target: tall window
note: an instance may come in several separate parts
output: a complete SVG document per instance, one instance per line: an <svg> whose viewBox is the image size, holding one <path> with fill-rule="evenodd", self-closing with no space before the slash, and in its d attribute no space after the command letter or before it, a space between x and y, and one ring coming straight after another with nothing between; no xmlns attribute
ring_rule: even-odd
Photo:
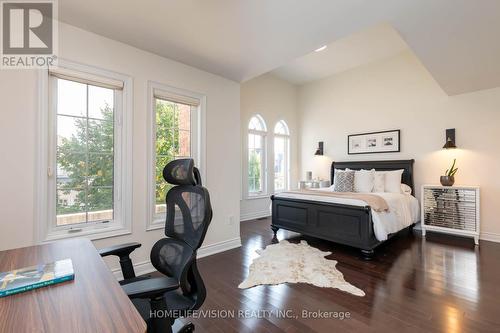
<svg viewBox="0 0 500 333"><path fill-rule="evenodd" d="M201 103L201 97L184 91L151 83L152 112L153 116L152 131L152 139L154 143L151 152L152 156L151 163L155 164L151 171L152 181L151 192L152 215L149 219L148 228L160 227L164 224L166 216L166 208L165 199L167 193L172 186L163 180L163 169L170 161L181 158L193 158L197 167L200 167L198 140L199 134L199 111Z"/></svg>
<svg viewBox="0 0 500 333"><path fill-rule="evenodd" d="M193 106L159 98L155 98L156 120L156 154L155 165L156 171L155 182L155 213L160 219L166 212L166 207L165 202L166 194L172 186L164 181L162 172L164 167L172 160L180 158L187 158L191 157L191 109Z"/></svg>
<svg viewBox="0 0 500 333"><path fill-rule="evenodd" d="M115 97L113 89L58 78L54 78L54 84L57 88L56 113L56 203L57 211L56 226L84 223L109 221L113 220L114 200L114 129L115 125L114 116Z"/></svg>
<svg viewBox="0 0 500 333"><path fill-rule="evenodd" d="M274 188L275 192L283 191L289 188L289 131L288 127L285 122L282 120L275 125L274 132Z"/></svg>
<svg viewBox="0 0 500 333"><path fill-rule="evenodd" d="M265 185L266 176L265 161L266 157L265 142L267 129L264 121L261 116L257 115L250 119L248 130L248 191L250 195L258 195L266 192Z"/></svg>
<svg viewBox="0 0 500 333"><path fill-rule="evenodd" d="M120 230L127 232L129 224L129 214L124 211L130 206L129 197L129 184L128 146L123 138L131 134L124 132L129 128L128 113L124 112L130 81L124 76L114 73L109 73L83 65L72 65L68 63L69 68L62 67L49 70L48 76L41 81L43 85L48 85L48 112L42 110L40 143L46 142L47 146L40 146L42 154L40 161L49 167L45 170L41 168L48 180L39 188L49 194L41 196L39 204L42 219L48 218L46 225L40 226L42 239L60 238L73 234L97 234Z"/></svg>

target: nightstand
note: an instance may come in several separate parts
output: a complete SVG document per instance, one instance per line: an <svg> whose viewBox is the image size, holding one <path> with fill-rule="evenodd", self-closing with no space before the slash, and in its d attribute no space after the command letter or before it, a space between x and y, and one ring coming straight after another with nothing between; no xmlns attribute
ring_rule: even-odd
<svg viewBox="0 0 500 333"><path fill-rule="evenodd" d="M425 236L427 231L433 231L457 235L473 237L476 245L479 245L480 225L480 191L478 186L455 186L449 187L433 185L424 185L422 188L422 197L421 202L422 208L422 235Z"/></svg>

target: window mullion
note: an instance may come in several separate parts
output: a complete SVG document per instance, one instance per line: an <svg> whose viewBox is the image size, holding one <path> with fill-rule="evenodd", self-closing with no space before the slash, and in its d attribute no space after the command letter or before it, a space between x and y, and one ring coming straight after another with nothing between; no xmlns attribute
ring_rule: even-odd
<svg viewBox="0 0 500 333"><path fill-rule="evenodd" d="M85 129L86 133L85 138L86 136L86 143L85 160L86 158L85 167L85 201L84 199L85 205L85 220L87 224L89 222L88 209L89 182L89 87L90 86L86 85L86 127Z"/></svg>
<svg viewBox="0 0 500 333"><path fill-rule="evenodd" d="M50 222L49 230L50 229L57 226L57 202L58 204L57 195L57 111L58 89L58 84L57 80L51 79L49 76L49 87L53 89L53 93L49 95L50 100L49 125L49 132L50 136L49 141L49 153L48 155L49 165L52 170L52 179L49 183L50 200L48 202L53 207L51 207Z"/></svg>
<svg viewBox="0 0 500 333"><path fill-rule="evenodd" d="M289 139L287 136L284 140L284 149L285 153L284 155L285 161L284 169L285 167L284 174L284 183L285 189L288 189L289 187L289 143Z"/></svg>
<svg viewBox="0 0 500 333"><path fill-rule="evenodd" d="M264 194L267 190L267 179L268 175L267 171L267 148L266 150L267 144L266 136L263 132L263 134L261 134L261 181L261 187L260 191Z"/></svg>

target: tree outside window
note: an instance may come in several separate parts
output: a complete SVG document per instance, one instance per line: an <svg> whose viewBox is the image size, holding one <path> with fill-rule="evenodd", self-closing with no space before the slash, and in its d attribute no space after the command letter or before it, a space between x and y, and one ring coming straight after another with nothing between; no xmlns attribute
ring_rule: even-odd
<svg viewBox="0 0 500 333"><path fill-rule="evenodd" d="M161 214L166 212L165 198L172 185L164 181L163 176L163 169L170 161L180 158L189 158L191 155L191 106L158 98L155 99L156 119L156 155L155 168L156 172L155 177L155 214Z"/></svg>
<svg viewBox="0 0 500 333"><path fill-rule="evenodd" d="M56 164L56 225L65 225L78 223L104 221L113 219L114 192L114 134L115 128L113 104L114 104L114 90L61 79L57 79L58 91L56 121L57 133Z"/></svg>

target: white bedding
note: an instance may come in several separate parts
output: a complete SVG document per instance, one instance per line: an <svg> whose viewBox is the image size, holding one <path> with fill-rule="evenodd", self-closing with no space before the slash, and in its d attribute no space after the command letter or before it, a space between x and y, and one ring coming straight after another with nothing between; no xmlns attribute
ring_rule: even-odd
<svg viewBox="0 0 500 333"><path fill-rule="evenodd" d="M389 207L389 212L376 212L372 209L372 216L374 227L374 232L376 237L379 241L383 241L387 239L389 234L399 231L420 220L420 206L418 200L411 195L407 194L382 192L380 193L372 193L384 197ZM361 200L322 196L294 193L285 193L276 194L276 197L283 198L289 198L306 200L350 205L357 206L366 206L367 204ZM332 191L329 189L316 189L319 191Z"/></svg>

